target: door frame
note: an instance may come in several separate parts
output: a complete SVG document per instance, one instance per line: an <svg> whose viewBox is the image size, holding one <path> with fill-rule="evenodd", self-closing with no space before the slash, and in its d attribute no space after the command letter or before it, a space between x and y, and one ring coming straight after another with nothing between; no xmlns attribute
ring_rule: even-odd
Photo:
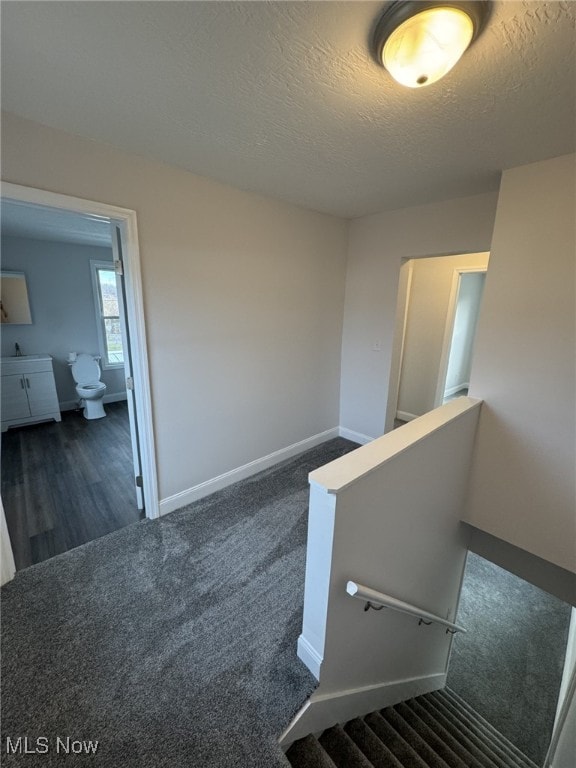
<svg viewBox="0 0 576 768"><path fill-rule="evenodd" d="M130 209L2 181L1 197L25 203L70 211L85 215L101 216L119 223L122 236L126 298L126 320L132 347L132 370L136 415L139 437L146 518L157 519L160 515L151 394L144 311L136 212Z"/></svg>
<svg viewBox="0 0 576 768"><path fill-rule="evenodd" d="M392 431L397 415L400 381L401 376L411 291L414 258L402 259L399 276L394 332L392 347L389 384L385 422L385 433Z"/></svg>
<svg viewBox="0 0 576 768"><path fill-rule="evenodd" d="M392 431L397 414L400 382L401 377L408 316L411 294L413 267L414 262L429 258L435 258L459 256L482 256L489 255L490 251L457 251L453 252L408 256L402 257L399 269L396 311L392 347L385 419L385 433ZM483 265L478 267L462 268L461 271L488 271ZM447 370L448 357L445 364Z"/></svg>
<svg viewBox="0 0 576 768"><path fill-rule="evenodd" d="M454 328L457 305L460 291L462 274L471 273L487 273L488 266L472 266L468 267L459 267L454 269L450 293L447 310L441 354L438 372L438 377L434 402L434 408L441 406L443 403L452 339Z"/></svg>

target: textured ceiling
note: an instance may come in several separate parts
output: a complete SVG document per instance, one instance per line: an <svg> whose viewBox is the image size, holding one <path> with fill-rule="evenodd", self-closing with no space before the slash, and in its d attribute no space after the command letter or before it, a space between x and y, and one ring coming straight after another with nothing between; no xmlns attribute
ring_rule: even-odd
<svg viewBox="0 0 576 768"><path fill-rule="evenodd" d="M369 56L369 35L384 2L132 2L3 2L2 7L2 107L39 122L169 163L241 188L288 200L303 206L348 217L495 189L502 169L574 151L576 75L576 2L496 2L487 28L452 72L440 83L416 91L400 87Z"/></svg>
<svg viewBox="0 0 576 768"><path fill-rule="evenodd" d="M103 217L82 214L24 203L17 201L3 199L0 207L1 231L3 236L13 236L52 241L90 245L111 247L111 235L110 220Z"/></svg>

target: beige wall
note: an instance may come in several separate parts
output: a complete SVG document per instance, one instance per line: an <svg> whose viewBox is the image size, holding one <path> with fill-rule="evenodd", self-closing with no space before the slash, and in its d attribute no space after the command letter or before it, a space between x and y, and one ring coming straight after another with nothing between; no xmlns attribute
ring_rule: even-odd
<svg viewBox="0 0 576 768"><path fill-rule="evenodd" d="M346 222L234 189L177 169L35 124L11 115L3 115L3 180L137 210L161 499L338 425L340 353L345 271Z"/></svg>
<svg viewBox="0 0 576 768"><path fill-rule="evenodd" d="M416 257L489 251L497 200L496 192L379 214L354 220L351 224L349 245L343 339L340 425L370 437L377 437L384 432L392 358L398 285L402 260Z"/></svg>
<svg viewBox="0 0 576 768"><path fill-rule="evenodd" d="M421 415L434 408L443 348L444 337L454 275L458 269L487 268L488 254L476 254L417 259L413 260L410 289L398 400L398 411L417 416Z"/></svg>
<svg viewBox="0 0 576 768"><path fill-rule="evenodd" d="M575 434L575 210L575 157L571 155L507 171L503 175L490 260L472 370L470 395L484 399L466 516L472 524L568 570L576 571Z"/></svg>

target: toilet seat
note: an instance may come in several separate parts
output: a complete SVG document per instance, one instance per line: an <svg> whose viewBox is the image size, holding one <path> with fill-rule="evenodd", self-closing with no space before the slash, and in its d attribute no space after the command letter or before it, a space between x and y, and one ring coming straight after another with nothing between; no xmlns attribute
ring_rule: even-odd
<svg viewBox="0 0 576 768"><path fill-rule="evenodd" d="M71 365L71 369L73 377L77 384L85 388L96 388L101 384L100 379L100 367L97 361L90 355L82 353L77 356L76 361Z"/></svg>

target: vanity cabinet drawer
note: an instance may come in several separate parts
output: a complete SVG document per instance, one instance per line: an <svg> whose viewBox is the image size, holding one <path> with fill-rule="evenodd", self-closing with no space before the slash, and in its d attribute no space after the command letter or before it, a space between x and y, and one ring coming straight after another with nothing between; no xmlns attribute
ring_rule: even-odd
<svg viewBox="0 0 576 768"><path fill-rule="evenodd" d="M26 357L2 358L2 376L7 375L47 372L53 376L53 365L51 357Z"/></svg>

